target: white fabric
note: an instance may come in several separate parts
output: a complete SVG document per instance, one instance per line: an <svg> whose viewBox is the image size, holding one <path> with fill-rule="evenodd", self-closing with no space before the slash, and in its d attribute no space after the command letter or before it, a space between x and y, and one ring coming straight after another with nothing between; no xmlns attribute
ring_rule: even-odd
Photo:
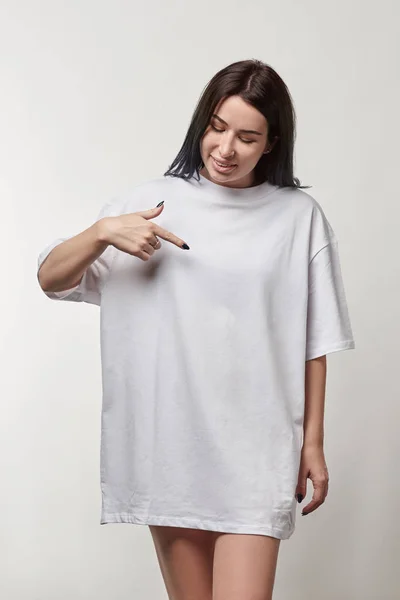
<svg viewBox="0 0 400 600"><path fill-rule="evenodd" d="M305 361L331 352L355 348L342 280L337 243L334 232L318 202L304 191L265 184L245 189L222 187L201 176L201 180L161 177L136 186L129 195L106 204L99 216L129 213L154 207L164 199L164 211L153 221L187 241L191 250L183 250L165 240L148 262L110 247L89 267L80 285L66 292L46 294L52 298L67 301L83 301L101 305L101 349L103 388L101 455L102 524L117 522L177 526L228 532L262 534L287 540L294 532L297 503L295 496L303 434ZM66 238L60 238L41 252L38 267L55 245Z"/></svg>

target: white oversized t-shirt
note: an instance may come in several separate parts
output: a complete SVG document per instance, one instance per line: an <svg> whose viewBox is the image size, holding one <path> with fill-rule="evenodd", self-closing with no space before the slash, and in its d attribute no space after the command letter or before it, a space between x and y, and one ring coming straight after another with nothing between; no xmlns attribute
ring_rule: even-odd
<svg viewBox="0 0 400 600"><path fill-rule="evenodd" d="M146 210L165 200L163 212L153 221L182 238L191 248L185 251L166 241L147 262L109 246L88 269L78 287L60 293L45 292L49 298L100 305L103 398L101 428L101 524L121 522L185 527L236 533L263 534L286 540L294 533L297 502L295 496L302 444L305 392L305 361L322 355L355 347L345 296L335 235L319 203L303 190L273 186L267 182L251 188L227 188L200 176L200 181L163 176L136 186L125 196L105 204L98 218ZM52 249L66 238L59 238L40 253L39 267Z"/></svg>

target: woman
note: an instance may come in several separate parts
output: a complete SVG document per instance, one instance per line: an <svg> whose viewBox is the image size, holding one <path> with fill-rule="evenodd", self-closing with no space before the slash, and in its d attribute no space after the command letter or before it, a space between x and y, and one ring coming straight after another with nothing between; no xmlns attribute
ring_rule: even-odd
<svg viewBox="0 0 400 600"><path fill-rule="evenodd" d="M302 513L309 514L324 502L328 491L328 477L323 448L323 420L327 353L355 347L345 296L335 235L319 203L303 190L293 174L295 115L289 91L277 73L261 61L249 60L228 65L212 78L200 99L181 150L165 176L137 185L127 196L107 203L93 225L75 237L57 239L39 255L39 283L49 298L101 305L101 347L103 390L101 462L102 524L121 522L149 525L169 598L177 600L271 599L280 541L293 535L297 504L306 496L306 479L311 478L315 494Z"/></svg>

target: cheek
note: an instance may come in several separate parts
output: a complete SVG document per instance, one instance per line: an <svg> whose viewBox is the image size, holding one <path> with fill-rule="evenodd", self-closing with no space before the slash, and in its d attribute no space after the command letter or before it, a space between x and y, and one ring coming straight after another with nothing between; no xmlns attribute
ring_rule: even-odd
<svg viewBox="0 0 400 600"><path fill-rule="evenodd" d="M258 148L254 148L253 145L248 145L241 148L241 155L242 155L244 159L248 160L250 162L256 162L259 160L260 154L260 149Z"/></svg>
<svg viewBox="0 0 400 600"><path fill-rule="evenodd" d="M209 133L207 133L203 136L202 141L202 148L206 151L214 146L215 146L215 140L213 135Z"/></svg>

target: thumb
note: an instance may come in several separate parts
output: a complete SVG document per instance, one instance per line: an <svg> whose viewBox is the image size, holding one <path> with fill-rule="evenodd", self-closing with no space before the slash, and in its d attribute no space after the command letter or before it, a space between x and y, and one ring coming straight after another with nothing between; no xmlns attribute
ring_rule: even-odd
<svg viewBox="0 0 400 600"><path fill-rule="evenodd" d="M147 220L157 217L162 211L164 206L164 201L162 201L157 207L150 209L142 211L137 212L136 214Z"/></svg>
<svg viewBox="0 0 400 600"><path fill-rule="evenodd" d="M307 474L302 472L299 476L297 485L295 493L295 495L299 503L304 499L307 493ZM298 497L301 496L300 498Z"/></svg>

